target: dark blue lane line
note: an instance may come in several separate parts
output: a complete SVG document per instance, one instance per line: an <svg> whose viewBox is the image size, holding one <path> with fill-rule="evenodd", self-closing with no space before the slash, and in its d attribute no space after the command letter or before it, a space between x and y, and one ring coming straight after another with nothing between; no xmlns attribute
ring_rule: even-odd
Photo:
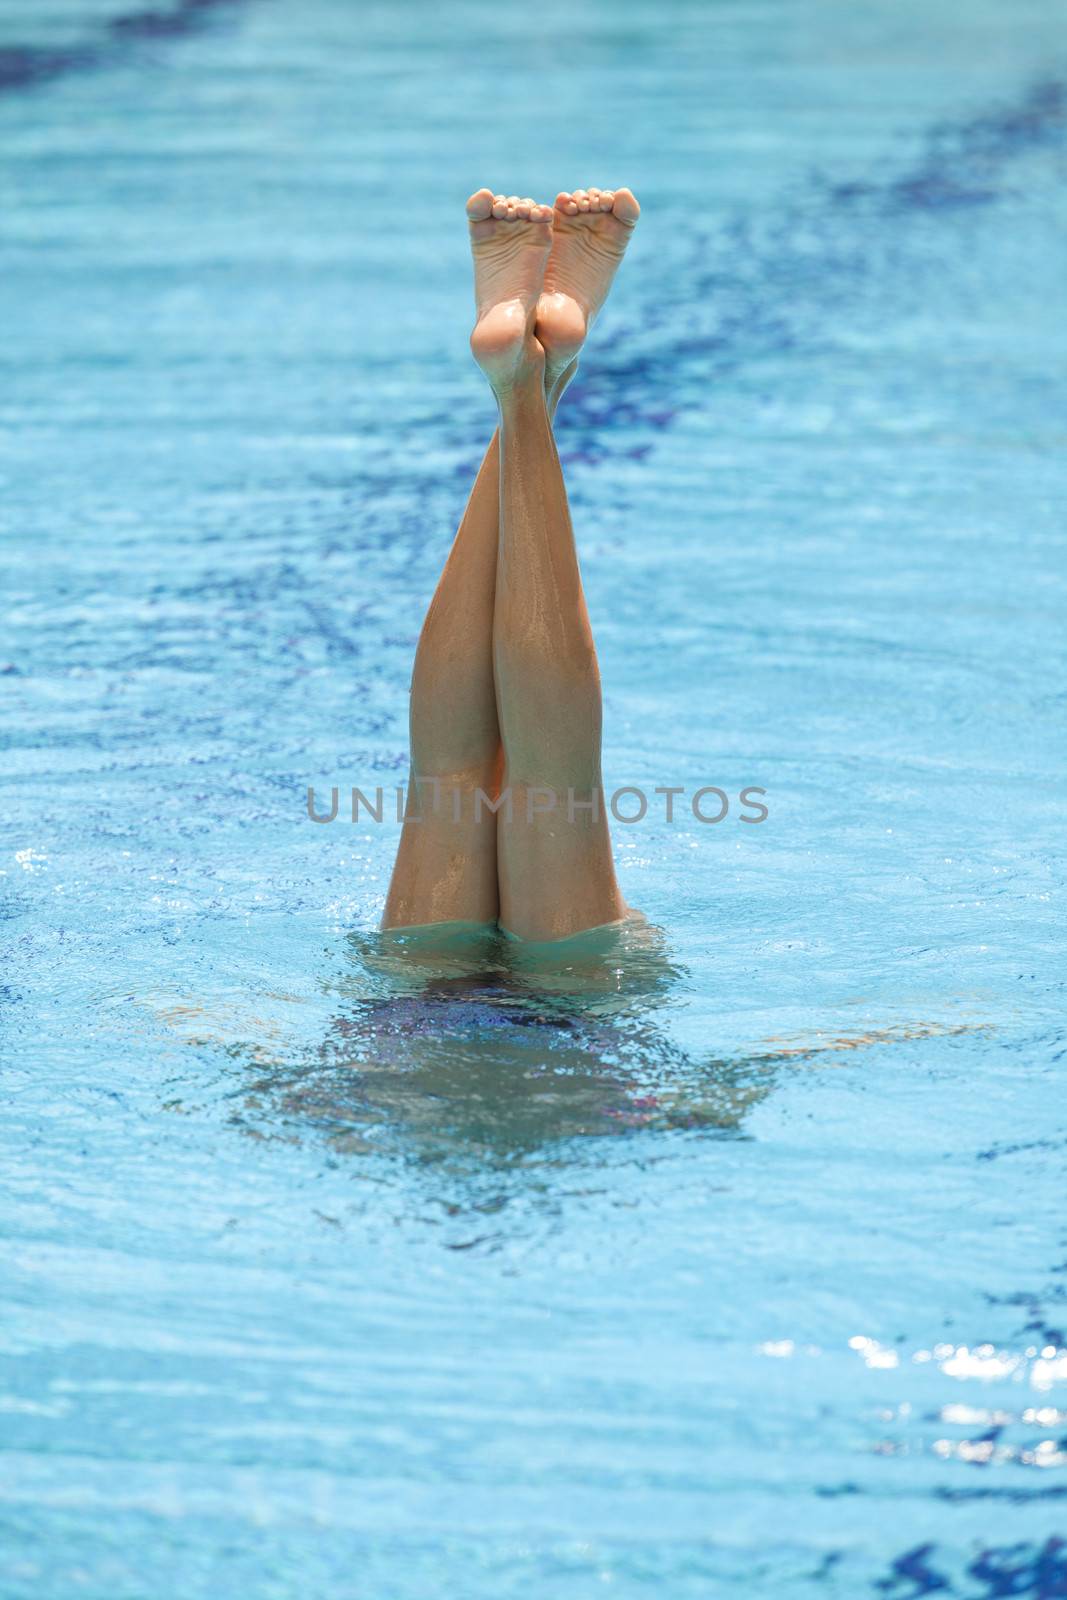
<svg viewBox="0 0 1067 1600"><path fill-rule="evenodd" d="M245 4L248 0L176 0L172 6L147 7L119 14L81 43L61 47L19 46L0 47L0 94L37 88L73 73L103 69L129 55L138 44L148 41L177 39L202 31L219 14Z"/></svg>
<svg viewBox="0 0 1067 1600"><path fill-rule="evenodd" d="M935 1542L924 1543L894 1559L887 1575L873 1583L872 1592L886 1600L919 1600L923 1596L962 1597L972 1600L1053 1600L1067 1595L1067 1542L1053 1534L1040 1546L1030 1541L986 1548L970 1560L951 1546L943 1549Z"/></svg>
<svg viewBox="0 0 1067 1600"><path fill-rule="evenodd" d="M802 353L808 359L831 340L835 318L842 309L875 295L915 298L930 267L929 250L915 246L965 210L994 205L1009 192L1012 165L1037 149L1067 146L1067 78L1045 76L1031 83L1017 99L957 121L934 124L922 139L915 161L897 174L842 182L817 171L797 194L772 213L739 210L713 230L691 235L690 253L656 283L644 310L607 346L594 346L560 407L567 460L594 464L619 457L609 437L613 427L640 428L648 441L628 446L628 455L647 455L657 435L693 402L677 399L699 379L715 380L769 356Z"/></svg>
<svg viewBox="0 0 1067 1600"><path fill-rule="evenodd" d="M922 157L908 173L886 184L842 184L831 190L833 197L845 203L873 195L886 211L915 208L929 209L990 203L1002 193L1000 179L1003 168L1025 151L1061 139L1067 129L1067 83L1047 77L1034 83L1022 100L957 123L936 124L928 133Z"/></svg>

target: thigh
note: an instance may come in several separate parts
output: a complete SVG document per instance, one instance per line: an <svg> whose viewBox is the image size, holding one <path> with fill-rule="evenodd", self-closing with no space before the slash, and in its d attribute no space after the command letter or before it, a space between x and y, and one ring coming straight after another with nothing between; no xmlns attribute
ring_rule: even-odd
<svg viewBox="0 0 1067 1600"><path fill-rule="evenodd" d="M409 783L409 801L382 922L385 928L452 922L495 923L498 913L496 817L479 796L493 797L497 783L495 774L489 770L476 773L446 774L420 780L418 804L414 803Z"/></svg>
<svg viewBox="0 0 1067 1600"><path fill-rule="evenodd" d="M502 805L497 818L497 852L501 927L529 941L558 939L617 921L628 911L617 883L602 795L593 814L571 790L554 791L523 785L509 786L505 780L504 791L511 805Z"/></svg>

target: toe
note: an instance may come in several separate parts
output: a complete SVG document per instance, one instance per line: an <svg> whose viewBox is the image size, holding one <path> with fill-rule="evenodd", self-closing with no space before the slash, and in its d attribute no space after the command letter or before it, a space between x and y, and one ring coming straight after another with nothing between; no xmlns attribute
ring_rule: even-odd
<svg viewBox="0 0 1067 1600"><path fill-rule="evenodd" d="M573 216L577 214L578 207L573 200L570 192L562 191L556 196L555 207L565 215Z"/></svg>
<svg viewBox="0 0 1067 1600"><path fill-rule="evenodd" d="M498 196L494 201L492 211L492 215L495 219L500 220L506 219L508 210L506 198Z"/></svg>
<svg viewBox="0 0 1067 1600"><path fill-rule="evenodd" d="M600 211L604 213L608 213L612 211L614 204L615 196L613 191L607 190L600 191Z"/></svg>
<svg viewBox="0 0 1067 1600"><path fill-rule="evenodd" d="M586 213L590 210L590 206L588 194L584 189L573 191L572 197L578 208L579 212Z"/></svg>
<svg viewBox="0 0 1067 1600"><path fill-rule="evenodd" d="M614 190L614 215L621 221L630 226L635 225L640 213L639 204L631 191L626 187Z"/></svg>
<svg viewBox="0 0 1067 1600"><path fill-rule="evenodd" d="M483 187L474 193L468 200L466 204L466 210L468 217L471 221L478 221L487 220L492 213L494 204L494 196L489 189Z"/></svg>
<svg viewBox="0 0 1067 1600"><path fill-rule="evenodd" d="M529 220L532 202L525 198L518 201L514 209L517 217L522 220Z"/></svg>

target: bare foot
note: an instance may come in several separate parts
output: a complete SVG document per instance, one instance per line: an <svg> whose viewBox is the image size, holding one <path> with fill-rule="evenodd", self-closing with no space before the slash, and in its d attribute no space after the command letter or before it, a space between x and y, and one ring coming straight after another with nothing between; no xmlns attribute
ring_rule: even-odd
<svg viewBox="0 0 1067 1600"><path fill-rule="evenodd" d="M543 365L544 353L533 332L534 317L553 234L553 208L537 204L528 198L506 197L482 188L466 202L474 264L477 319L471 338L472 353L496 391Z"/></svg>
<svg viewBox="0 0 1067 1600"><path fill-rule="evenodd" d="M605 190L593 189L560 193L556 199L552 247L536 312L535 334L546 353L546 382L550 387L577 357L591 323L603 304L641 211L630 189Z"/></svg>

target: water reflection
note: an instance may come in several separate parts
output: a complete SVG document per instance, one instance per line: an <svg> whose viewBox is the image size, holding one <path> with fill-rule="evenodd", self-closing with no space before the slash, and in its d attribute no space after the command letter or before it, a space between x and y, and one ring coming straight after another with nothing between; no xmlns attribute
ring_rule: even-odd
<svg viewBox="0 0 1067 1600"><path fill-rule="evenodd" d="M699 1129L736 1136L751 1108L771 1090L780 1071L815 1056L946 1030L929 1026L819 1036L812 1041L773 1042L740 1057L692 1057L667 1032L664 1015L687 974L673 959L661 931L639 918L619 927L551 946L529 947L490 931L350 936L351 970L332 983L338 1010L321 1044L309 1058L257 1064L247 1103L256 1121L265 1116L298 1134L313 1129L339 1152L397 1149L405 1158L428 1163L458 1155L490 1166L518 1162L551 1144L556 1161L565 1161L566 1140L621 1136L642 1129Z"/></svg>
<svg viewBox="0 0 1067 1600"><path fill-rule="evenodd" d="M429 1161L460 1150L507 1162L545 1145L579 1136L614 1136L638 1126L684 1122L736 1128L741 1108L730 1094L680 1097L690 1064L654 1019L681 977L659 930L638 920L553 946L529 947L492 930L351 936L352 971L334 985L339 1010L313 1060L258 1076L252 1093L269 1099L275 1115L319 1130L335 1146L348 1149L379 1148L390 1134L402 1137L408 1154Z"/></svg>

